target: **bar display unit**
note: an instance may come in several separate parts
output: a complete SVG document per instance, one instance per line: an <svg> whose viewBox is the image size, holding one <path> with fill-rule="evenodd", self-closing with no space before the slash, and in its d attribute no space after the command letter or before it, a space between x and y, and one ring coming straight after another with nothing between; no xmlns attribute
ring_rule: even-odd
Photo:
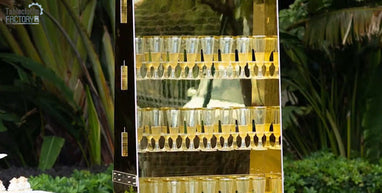
<svg viewBox="0 0 382 193"><path fill-rule="evenodd" d="M135 30L140 24L134 18L134 4L130 1L122 0L116 2L116 13L117 29L115 75L116 86L115 95L115 160L113 179L115 192L133 191L143 193L243 193L282 192L282 139L280 119L280 88L277 27L276 22L276 1L254 2L253 27L251 35L239 35L233 36L213 34L196 34L184 32L174 35L168 32Z"/></svg>

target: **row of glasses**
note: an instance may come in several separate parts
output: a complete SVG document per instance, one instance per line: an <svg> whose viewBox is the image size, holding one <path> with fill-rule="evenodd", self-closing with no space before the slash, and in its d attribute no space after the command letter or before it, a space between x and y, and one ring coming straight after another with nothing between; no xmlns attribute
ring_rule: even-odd
<svg viewBox="0 0 382 193"><path fill-rule="evenodd" d="M271 107L257 106L252 107L239 107L217 108L171 108L167 107L159 108L148 108L138 109L138 144L140 152L159 151L221 151L228 151L236 149L241 150L254 150L281 149L280 142L281 135L280 128L280 110L278 106ZM148 140L145 149L141 143L144 136ZM164 137L164 144L160 147L159 140ZM197 136L199 141L197 148L194 143ZM180 136L181 143L179 148L177 144L177 140ZM216 143L213 147L212 140L216 136ZM236 144L239 136L241 140L240 145ZM248 144L245 142L248 135L250 139ZM271 140L272 134L275 139L272 145ZM227 143L232 136L232 144ZM171 148L169 141L171 138L172 143ZM153 139L155 146L151 147ZM265 135L265 144L263 144L263 139ZM189 139L189 145L185 142ZM207 139L205 145L203 139ZM257 144L254 140L257 139Z"/></svg>
<svg viewBox="0 0 382 193"><path fill-rule="evenodd" d="M212 68L208 68L204 67L207 62L195 62L195 67L189 66L190 62L183 62L173 63L169 68L170 64L166 62L155 63L155 65L158 70L155 71L155 74L150 72L151 71L143 70L137 71L138 80L152 79L156 80L169 79L176 79L193 80L202 78L211 79L253 79L251 78L260 79L278 79L278 67L276 68L275 62L267 62L267 65L264 65L265 62L260 62L252 61L246 62L244 68L238 67L240 62L232 61L227 62L215 62L211 65L215 69L211 74ZM150 64L149 69L154 69L152 64L151 66ZM142 66L146 69L147 63ZM181 69L187 69L183 71L177 71ZM239 73L243 73L243 76L239 75Z"/></svg>
<svg viewBox="0 0 382 193"><path fill-rule="evenodd" d="M162 177L140 178L139 183L140 192L145 193L159 193L163 192L172 193L231 193L235 192L238 193L266 193L264 192L278 193L282 193L282 179L281 174L255 174L251 175L237 175L215 176L201 176L183 177L185 176L177 177Z"/></svg>
<svg viewBox="0 0 382 193"><path fill-rule="evenodd" d="M265 64L265 72L270 72L269 68L273 62L275 69L273 76L277 76L278 72L278 42L276 36L144 36L135 38L135 42L137 77L138 79L143 78L141 69L144 63L147 70L146 77L151 76L151 78L177 78L175 72L178 65L181 67L181 78L195 78L195 73L200 78L211 78L214 76L219 76L219 78L227 78L231 77L244 78L249 78L245 73L245 67L249 64L250 73L254 73L255 65L258 69L257 75L260 77L266 76L262 70ZM163 74L158 73L160 66L163 67ZM199 72L193 72L196 65ZM228 75L229 69L235 74ZM217 72L212 73L212 65ZM171 69L171 73L169 75L169 69ZM206 69L205 73L202 72Z"/></svg>

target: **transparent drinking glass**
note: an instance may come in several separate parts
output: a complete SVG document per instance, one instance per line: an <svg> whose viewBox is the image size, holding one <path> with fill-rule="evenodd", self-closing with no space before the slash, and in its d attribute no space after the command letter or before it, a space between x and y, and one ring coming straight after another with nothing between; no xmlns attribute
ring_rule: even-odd
<svg viewBox="0 0 382 193"><path fill-rule="evenodd" d="M167 111L172 108L166 107L162 107L161 106L160 111L162 111L164 119L163 123L164 125L162 130L162 134L161 134L164 139L164 144L162 149L160 150L163 151L170 151L171 147L170 149L169 143L170 133L168 125L169 125Z"/></svg>
<svg viewBox="0 0 382 193"><path fill-rule="evenodd" d="M278 43L277 36L275 36L274 39L273 43L274 43L273 59L273 63L275 68L273 75L273 77L279 77L279 52Z"/></svg>
<svg viewBox="0 0 382 193"><path fill-rule="evenodd" d="M185 43L186 56L187 62L185 63L185 67L188 67L189 71L188 72L187 78L189 79L193 78L193 68L195 65L196 60L197 62L197 58L200 58L199 39L198 37L194 36L186 36L183 38ZM185 69L182 69L183 72L185 72ZM206 59L205 57L204 59Z"/></svg>
<svg viewBox="0 0 382 193"><path fill-rule="evenodd" d="M211 70L213 64L214 50L214 45L215 41L214 37L210 36L201 36L200 38L199 36L200 42L200 49L203 54L204 61L200 61L198 64L199 72L199 76L200 78L203 72L203 67L206 66L206 76L207 78L211 78L212 77Z"/></svg>
<svg viewBox="0 0 382 193"><path fill-rule="evenodd" d="M164 76L167 77L168 77L168 68L170 67L172 68L170 78L175 78L175 69L178 63L180 54L181 54L181 45L182 39L178 36L165 36L164 39L164 52L166 57L164 59L163 57L161 58L165 61L163 65L164 69Z"/></svg>
<svg viewBox="0 0 382 193"><path fill-rule="evenodd" d="M252 51L251 53L250 47L251 39L247 37L237 37L235 46L238 53L239 64L240 68L240 73L239 77L242 78L246 78L245 71L245 67L247 64L251 59Z"/></svg>
<svg viewBox="0 0 382 193"><path fill-rule="evenodd" d="M219 181L219 189L220 193L231 193L235 192L233 190L234 183L233 179L229 178L221 178L217 181Z"/></svg>
<svg viewBox="0 0 382 193"><path fill-rule="evenodd" d="M269 77L270 76L270 67L272 64L271 60L270 62L270 57L272 53L272 52L276 51L277 47L277 38L274 36L269 36L265 37L265 52L264 57L265 61L266 71L265 75Z"/></svg>
<svg viewBox="0 0 382 193"><path fill-rule="evenodd" d="M142 193L148 193L149 190L148 185L146 178L139 178L139 192Z"/></svg>
<svg viewBox="0 0 382 193"><path fill-rule="evenodd" d="M189 177L185 178L182 182L184 183L184 189L185 189L184 193L195 193L200 192L199 189L199 183L197 179L198 178Z"/></svg>
<svg viewBox="0 0 382 193"><path fill-rule="evenodd" d="M159 141L161 137L165 132L166 134L167 129L164 118L164 114L163 110L159 109L152 109L150 114L151 132L152 138L153 138L155 142L155 146L153 150L154 151L161 151L159 144Z"/></svg>
<svg viewBox="0 0 382 193"><path fill-rule="evenodd" d="M205 149L204 147L203 151L214 151L216 150L212 148L211 141L212 138L214 133L216 133L218 126L218 120L216 120L215 113L215 109L213 108L204 108L202 111L202 118L204 131L203 136L207 139L207 143Z"/></svg>
<svg viewBox="0 0 382 193"><path fill-rule="evenodd" d="M233 109L237 123L239 134L239 135L241 138L241 144L239 149L242 150L246 150L251 148L247 147L245 141L247 134L251 132L252 130L250 116L250 112L248 108L244 107L237 107Z"/></svg>
<svg viewBox="0 0 382 193"><path fill-rule="evenodd" d="M216 143L214 149L221 150L222 146L221 141L222 136L223 138L223 134L221 128L221 112L223 108L219 107L214 107L215 117L217 124L217 128L213 134L216 138Z"/></svg>
<svg viewBox="0 0 382 193"><path fill-rule="evenodd" d="M219 39L219 48L221 56L221 61L218 63L217 68L219 72L219 76L222 78L228 78L227 74L227 70L232 61L235 61L235 53L233 47L234 40L233 37L229 36L221 36Z"/></svg>
<svg viewBox="0 0 382 193"><path fill-rule="evenodd" d="M281 174L270 174L269 176L268 174L269 186L269 192L272 193L282 193L282 179Z"/></svg>
<svg viewBox="0 0 382 193"><path fill-rule="evenodd" d="M276 149L280 150L281 149L280 140L281 136L280 119L280 107L278 106L274 106L270 108L271 114L271 115L273 118L272 124L273 126L273 133L275 137L275 143L272 149Z"/></svg>
<svg viewBox="0 0 382 193"><path fill-rule="evenodd" d="M252 39L252 48L254 52L255 58L255 63L258 69L258 72L257 77L262 78L264 77L265 73L264 71L263 73L263 67L265 60L265 46L266 42L265 40L265 36L253 36Z"/></svg>
<svg viewBox="0 0 382 193"><path fill-rule="evenodd" d="M142 115L143 131L143 136L146 137L147 141L147 145L146 146L142 151L143 152L148 152L152 150L153 149L152 144L152 138L153 138L152 134L150 130L150 128L151 122L150 124L152 113L151 111L154 109L150 108L144 108L140 111L142 111Z"/></svg>
<svg viewBox="0 0 382 193"><path fill-rule="evenodd" d="M249 187L249 178L245 176L244 177L240 177L236 178L236 192L239 193L248 193Z"/></svg>
<svg viewBox="0 0 382 193"><path fill-rule="evenodd" d="M198 138L199 139L198 144L194 144L197 145L198 145L197 148L198 150L205 149L204 143L203 140L202 130L203 124L202 116L203 108L195 108L196 118L196 135Z"/></svg>
<svg viewBox="0 0 382 193"><path fill-rule="evenodd" d="M135 51L136 63L136 67L137 79L139 79L143 78L141 73L141 69L144 61L144 45L145 45L142 37L136 37L135 40Z"/></svg>
<svg viewBox="0 0 382 193"><path fill-rule="evenodd" d="M266 107L265 123L264 125L265 127L264 134L266 138L266 142L264 146L266 148L272 148L270 137L272 135L273 131L272 129L271 131L271 125L273 129L273 123L274 119L273 115L273 111L272 107Z"/></svg>
<svg viewBox="0 0 382 193"><path fill-rule="evenodd" d="M230 147L228 145L228 140L231 134L235 127L234 123L233 118L232 108L222 108L220 111L220 117L219 117L221 125L221 130L220 137L223 137L224 143L222 146L221 151L226 151L230 150ZM219 139L218 141L220 141Z"/></svg>
<svg viewBox="0 0 382 193"><path fill-rule="evenodd" d="M163 46L164 46L163 42L163 38L159 36L147 36L143 38L146 40L146 46L144 47L145 51L144 53L145 55L145 59L147 66L149 74L153 74L153 78L158 78L158 69L161 62L161 58L163 51ZM151 73L151 68L155 69L153 73Z"/></svg>
<svg viewBox="0 0 382 193"><path fill-rule="evenodd" d="M186 137L189 139L190 143L188 149L187 147L187 151L197 151L194 144L194 140L196 136L197 132L198 119L197 116L197 110L192 108L182 108L180 109L181 113L181 120L185 126L184 138L182 141L185 143L186 139ZM185 146L185 144L184 145L181 146Z"/></svg>
<svg viewBox="0 0 382 193"><path fill-rule="evenodd" d="M137 134L138 140L137 138L138 142L138 151L141 152L142 152L141 142L143 138L144 128L144 119L143 112L141 108L137 108Z"/></svg>
<svg viewBox="0 0 382 193"><path fill-rule="evenodd" d="M205 193L215 193L216 187L216 179L211 178L207 177L201 180L202 188L202 192Z"/></svg>
<svg viewBox="0 0 382 193"><path fill-rule="evenodd" d="M165 178L164 177L163 182L166 188L165 192L170 193L182 193L181 190L181 183L179 181L174 178Z"/></svg>
<svg viewBox="0 0 382 193"><path fill-rule="evenodd" d="M256 150L266 150L266 149L263 145L262 137L263 139L265 129L266 107L262 106L256 106L251 108L250 109L250 113L252 124L254 125L255 129L255 131L253 131L250 133L251 141L251 149ZM258 140L257 147L254 140L254 138L255 134L257 136Z"/></svg>
<svg viewBox="0 0 382 193"><path fill-rule="evenodd" d="M148 187L148 191L146 192L155 193L162 193L163 191L163 183L160 179L156 178L150 178L146 180L147 185L146 186Z"/></svg>
<svg viewBox="0 0 382 193"><path fill-rule="evenodd" d="M266 185L266 179L264 175L254 175L253 177L252 175L250 179L252 183L252 191L250 192L255 193L265 193Z"/></svg>
<svg viewBox="0 0 382 193"><path fill-rule="evenodd" d="M181 122L180 115L180 111L177 109L171 108L167 108L165 112L166 112L166 114L169 130L169 135L172 140L172 144L171 151L176 151L178 150L177 143L177 141L176 143L178 137L181 133L181 128L183 128L183 124Z"/></svg>

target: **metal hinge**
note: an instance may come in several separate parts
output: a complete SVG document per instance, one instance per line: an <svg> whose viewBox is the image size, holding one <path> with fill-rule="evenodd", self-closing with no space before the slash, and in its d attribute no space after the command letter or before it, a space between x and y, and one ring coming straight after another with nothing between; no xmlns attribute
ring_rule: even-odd
<svg viewBox="0 0 382 193"><path fill-rule="evenodd" d="M114 182L126 185L135 186L136 188L137 184L137 176L135 174L131 174L115 170L113 170L113 173L112 178L113 182Z"/></svg>

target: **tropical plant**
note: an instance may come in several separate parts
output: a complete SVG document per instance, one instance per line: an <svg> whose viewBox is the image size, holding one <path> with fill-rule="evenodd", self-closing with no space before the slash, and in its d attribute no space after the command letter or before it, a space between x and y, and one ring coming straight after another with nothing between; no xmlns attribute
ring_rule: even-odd
<svg viewBox="0 0 382 193"><path fill-rule="evenodd" d="M283 80L283 86L287 93L287 106L283 109L286 148L291 150L301 157L312 151L329 148L336 154L349 157L356 156L364 156L375 161L380 157L382 147L380 142L382 127L380 120L382 114L381 101L382 93L377 85L382 81L379 74L382 70L381 61L381 31L380 26L382 9L377 2L369 1L353 1L297 0L290 8L280 13L280 36L282 48Z"/></svg>
<svg viewBox="0 0 382 193"><path fill-rule="evenodd" d="M40 159L40 168L45 169L51 167L60 151L67 162L74 163L101 164L102 160L107 163L112 162L114 121L113 93L114 89L114 53L112 43L114 28L114 0L83 0L79 1L67 0L53 1L43 0L38 2L44 8L38 25L8 25L0 22L1 50L0 60L2 62L0 74L0 137L9 139L0 141L0 150L6 150L9 155L9 161L22 160L12 164L35 165ZM33 1L26 1L20 4L14 4L10 1L1 8L12 7L24 8ZM63 149L58 147L64 142ZM45 155L46 150L51 153Z"/></svg>

